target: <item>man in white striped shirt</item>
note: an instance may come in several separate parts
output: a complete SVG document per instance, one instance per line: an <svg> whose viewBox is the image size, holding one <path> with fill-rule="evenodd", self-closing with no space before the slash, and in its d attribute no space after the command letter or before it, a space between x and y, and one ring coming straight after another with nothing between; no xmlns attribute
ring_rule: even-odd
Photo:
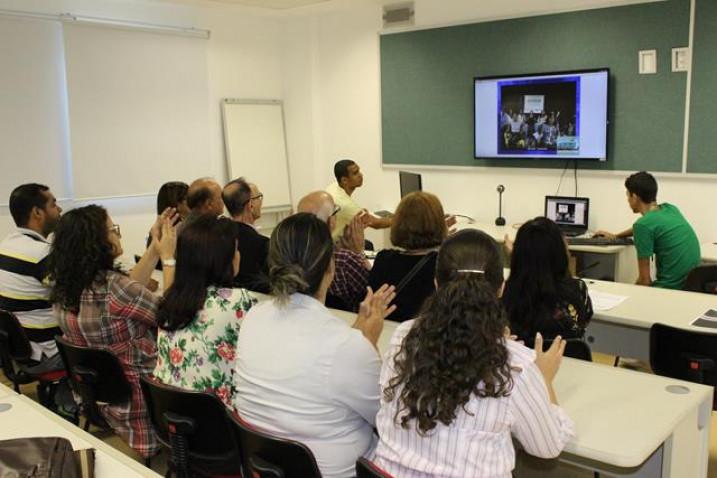
<svg viewBox="0 0 717 478"><path fill-rule="evenodd" d="M33 368L33 372L40 373L64 368L53 337L62 333L53 314L49 300L51 288L46 279L46 263L51 244L48 237L54 230L59 221L62 210L54 196L47 186L32 183L19 186L12 191L9 202L10 211L17 228L0 243L0 309L12 312L16 315L31 343L32 351L31 358L40 364Z"/></svg>

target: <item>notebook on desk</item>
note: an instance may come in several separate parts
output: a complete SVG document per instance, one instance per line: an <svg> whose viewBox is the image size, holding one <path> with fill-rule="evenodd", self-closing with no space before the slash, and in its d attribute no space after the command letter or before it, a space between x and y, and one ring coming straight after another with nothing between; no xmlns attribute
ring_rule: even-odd
<svg viewBox="0 0 717 478"><path fill-rule="evenodd" d="M588 229L589 207L589 198L550 196L545 196L545 216L555 222L560 228L566 236L578 236L586 233Z"/></svg>

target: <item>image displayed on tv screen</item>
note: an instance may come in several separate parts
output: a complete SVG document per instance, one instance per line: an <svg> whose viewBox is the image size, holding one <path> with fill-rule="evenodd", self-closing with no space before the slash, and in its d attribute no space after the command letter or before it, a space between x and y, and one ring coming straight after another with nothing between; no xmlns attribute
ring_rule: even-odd
<svg viewBox="0 0 717 478"><path fill-rule="evenodd" d="M580 154L580 76L565 76L558 78L532 79L501 81L497 82L498 106L498 154L537 155Z"/></svg>

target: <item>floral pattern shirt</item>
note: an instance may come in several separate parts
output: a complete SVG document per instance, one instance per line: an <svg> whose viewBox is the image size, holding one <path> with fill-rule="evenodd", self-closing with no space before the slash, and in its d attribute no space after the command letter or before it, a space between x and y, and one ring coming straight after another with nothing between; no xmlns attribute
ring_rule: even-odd
<svg viewBox="0 0 717 478"><path fill-rule="evenodd" d="M182 329L171 331L159 329L158 336L158 358L154 374L157 379L166 384L190 390L214 393L228 406L232 406L236 391L233 376L237 354L236 349L238 334L244 315L257 301L247 290L239 288L218 288L213 286L208 288L204 308L199 311L193 321Z"/></svg>

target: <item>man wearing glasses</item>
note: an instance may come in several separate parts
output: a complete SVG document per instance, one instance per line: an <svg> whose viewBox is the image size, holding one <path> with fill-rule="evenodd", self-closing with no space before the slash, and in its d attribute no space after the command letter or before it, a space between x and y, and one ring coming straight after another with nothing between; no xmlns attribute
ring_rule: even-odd
<svg viewBox="0 0 717 478"><path fill-rule="evenodd" d="M268 254L269 238L260 234L256 228L255 223L261 216L261 210L263 199L263 195L256 185L248 182L245 178L239 178L231 181L225 186L222 192L222 199L231 218L236 224L238 247L241 256L240 269L235 279L235 286L263 293L269 293L267 258Z"/></svg>
<svg viewBox="0 0 717 478"><path fill-rule="evenodd" d="M334 278L328 290L326 306L352 311L357 311L361 301L365 297L368 280L370 265L363 254L364 240L363 229L365 228L358 217L346 227L347 233L342 236L346 240L338 242L334 250ZM327 223L330 231L334 230L336 226L336 219L341 210L335 203L331 195L324 191L315 191L302 198L297 207L297 211L314 214L318 218Z"/></svg>

